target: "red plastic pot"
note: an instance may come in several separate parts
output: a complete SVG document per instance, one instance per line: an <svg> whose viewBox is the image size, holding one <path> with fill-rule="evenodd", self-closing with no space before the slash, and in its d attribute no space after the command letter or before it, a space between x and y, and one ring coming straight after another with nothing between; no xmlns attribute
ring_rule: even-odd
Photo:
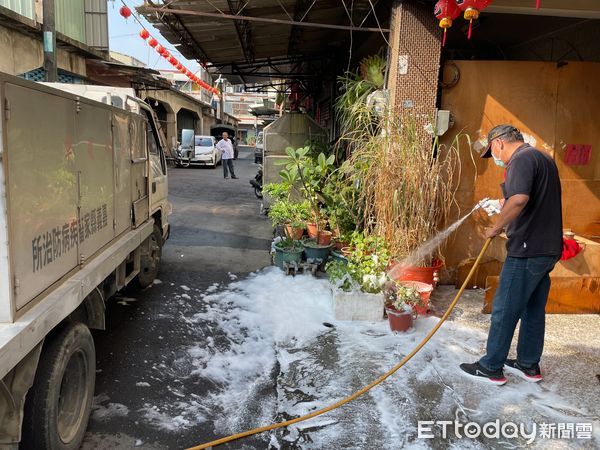
<svg viewBox="0 0 600 450"><path fill-rule="evenodd" d="M433 285L417 281L402 280L400 283L405 286L412 287L416 288L420 295L423 306L414 305L414 312L418 315L426 315L429 311L430 297L433 290Z"/></svg>
<svg viewBox="0 0 600 450"><path fill-rule="evenodd" d="M399 268L395 270L394 269L398 264L391 265L389 272L395 281L418 281L433 286L437 285L437 274L439 270L443 265L443 261L436 260L432 266L428 267L420 267L410 266Z"/></svg>
<svg viewBox="0 0 600 450"><path fill-rule="evenodd" d="M392 307L388 306L385 309L388 316L389 325L392 332L405 332L412 328L413 324L413 316L411 312L403 311L399 311Z"/></svg>

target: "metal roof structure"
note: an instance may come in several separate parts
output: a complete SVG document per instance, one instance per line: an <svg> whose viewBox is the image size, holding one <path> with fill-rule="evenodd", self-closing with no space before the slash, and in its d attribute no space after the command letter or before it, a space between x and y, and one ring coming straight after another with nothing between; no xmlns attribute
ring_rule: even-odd
<svg viewBox="0 0 600 450"><path fill-rule="evenodd" d="M335 59L348 58L348 47L353 43L357 47L369 37L375 34L383 39L387 38L392 0L163 0L162 2L147 0L137 10L159 30L161 34L187 58L198 60L224 75L233 83L254 83L267 81L271 79L304 79L314 77L330 66Z"/></svg>

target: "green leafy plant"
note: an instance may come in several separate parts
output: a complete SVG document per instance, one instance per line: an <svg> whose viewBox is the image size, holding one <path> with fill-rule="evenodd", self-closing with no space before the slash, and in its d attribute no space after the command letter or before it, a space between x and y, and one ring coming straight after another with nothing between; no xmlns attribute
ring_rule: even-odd
<svg viewBox="0 0 600 450"><path fill-rule="evenodd" d="M299 251L303 250L303 247L300 241L292 239L293 238L287 237L279 241L280 242L275 243L275 246L281 250L286 251Z"/></svg>
<svg viewBox="0 0 600 450"><path fill-rule="evenodd" d="M412 311L415 306L425 306L425 305L417 288L412 286L403 285L399 283L395 283L389 288L384 290L386 302L386 305L391 307L399 311Z"/></svg>
<svg viewBox="0 0 600 450"><path fill-rule="evenodd" d="M335 155L331 155L327 156L323 153L319 153L316 159L310 156L311 147L307 146L302 148L294 149L291 147L286 148L287 161L281 163L286 166L280 173L283 183L295 190L310 204L312 215L318 228L321 226L323 219L321 204L323 200L324 188L328 177L334 168Z"/></svg>
<svg viewBox="0 0 600 450"><path fill-rule="evenodd" d="M326 271L330 280L334 285L343 290L348 291L355 289L368 293L376 293L381 292L388 280L386 271L389 261L389 255L384 241L376 236L365 236L364 234L355 232L352 237L352 251L346 256L347 264L339 261L331 261L326 267Z"/></svg>
<svg viewBox="0 0 600 450"><path fill-rule="evenodd" d="M338 77L338 81L340 92L335 104L342 134L342 144L348 147L348 151L352 151L354 134L360 134L363 130L368 129L370 134L376 134L378 127L379 119L378 114L368 102L369 96L378 90L383 88L385 79L386 60L380 55L374 55L363 59L357 72L347 72L344 76Z"/></svg>
<svg viewBox="0 0 600 450"><path fill-rule="evenodd" d="M340 260L334 260L327 263L326 268L326 272L331 283L339 289L348 292L352 290L355 284L355 282L350 274L348 263Z"/></svg>
<svg viewBox="0 0 600 450"><path fill-rule="evenodd" d="M331 230L335 230L340 236L344 234L350 234L360 226L362 219L358 201L360 194L355 185L347 180L341 170L335 170L328 177L323 189L323 196L325 203L325 207Z"/></svg>
<svg viewBox="0 0 600 450"><path fill-rule="evenodd" d="M275 201L281 200L289 198L290 188L289 184L283 183L268 183L263 186L263 194L265 194L272 198Z"/></svg>
<svg viewBox="0 0 600 450"><path fill-rule="evenodd" d="M304 228L306 222L310 216L310 204L306 201L297 202L284 198L278 200L272 204L267 215L271 220L274 227L281 225L289 225L294 228Z"/></svg>

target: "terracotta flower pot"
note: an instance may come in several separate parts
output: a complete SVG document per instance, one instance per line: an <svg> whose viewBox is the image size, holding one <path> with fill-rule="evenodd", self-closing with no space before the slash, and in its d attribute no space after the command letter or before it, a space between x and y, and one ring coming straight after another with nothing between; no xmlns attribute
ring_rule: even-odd
<svg viewBox="0 0 600 450"><path fill-rule="evenodd" d="M418 315L425 315L429 312L430 308L430 297L433 290L433 285L417 281L402 280L400 283L405 286L412 287L416 288L421 298L423 304L422 306L418 305L414 306L414 312Z"/></svg>
<svg viewBox="0 0 600 450"><path fill-rule="evenodd" d="M344 257L348 257L352 252L353 249L351 247L347 246L348 247L342 247L340 250L342 254Z"/></svg>
<svg viewBox="0 0 600 450"><path fill-rule="evenodd" d="M307 223L308 236L312 239L316 239L317 238L318 228L316 223Z"/></svg>
<svg viewBox="0 0 600 450"><path fill-rule="evenodd" d="M349 248L349 243L346 242L336 241L334 243L336 250L340 251L344 248Z"/></svg>
<svg viewBox="0 0 600 450"><path fill-rule="evenodd" d="M290 225L285 225L285 227L286 235L290 237L295 240L300 240L302 237L304 233L304 228L298 227L293 227Z"/></svg>
<svg viewBox="0 0 600 450"><path fill-rule="evenodd" d="M399 311L392 307L388 306L385 309L388 316L388 320L390 325L391 332L405 332L412 328L413 324L413 316L411 312L403 311Z"/></svg>
<svg viewBox="0 0 600 450"><path fill-rule="evenodd" d="M330 245L332 236L332 233L329 231L322 230L318 232L318 237L317 241L318 245Z"/></svg>

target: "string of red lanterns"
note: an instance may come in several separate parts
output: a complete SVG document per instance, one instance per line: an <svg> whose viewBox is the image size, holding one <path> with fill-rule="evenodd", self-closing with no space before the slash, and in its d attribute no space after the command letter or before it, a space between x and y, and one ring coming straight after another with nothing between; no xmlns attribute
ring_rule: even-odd
<svg viewBox="0 0 600 450"><path fill-rule="evenodd" d="M216 88L203 81L180 63L168 50L158 43L157 39L151 36L148 30L143 28L139 33L140 38L141 38L161 56L181 73L185 75L193 82L202 88L218 96L220 95L220 91ZM132 10L125 5L119 9L119 14L127 20L132 14Z"/></svg>
<svg viewBox="0 0 600 450"><path fill-rule="evenodd" d="M454 20L460 16L461 11L454 0L439 0L436 4L434 10L435 17L439 20L439 25L444 31L443 37L442 46L445 46L447 33L447 29L451 27Z"/></svg>
<svg viewBox="0 0 600 450"><path fill-rule="evenodd" d="M456 0L456 3L460 9L464 12L464 19L469 21L468 38L470 40L472 33L472 25L473 21L478 19L481 11L485 9L490 4L492 0Z"/></svg>
<svg viewBox="0 0 600 450"><path fill-rule="evenodd" d="M472 26L473 20L478 20L480 13L494 0L440 0L435 4L434 11L434 15L439 21L439 26L444 30L443 33L442 47L445 46L446 41L447 29L451 27L455 19L459 16L461 11L463 11L465 20L469 20L468 39L471 39L472 33ZM536 9L540 9L541 0L536 0Z"/></svg>

